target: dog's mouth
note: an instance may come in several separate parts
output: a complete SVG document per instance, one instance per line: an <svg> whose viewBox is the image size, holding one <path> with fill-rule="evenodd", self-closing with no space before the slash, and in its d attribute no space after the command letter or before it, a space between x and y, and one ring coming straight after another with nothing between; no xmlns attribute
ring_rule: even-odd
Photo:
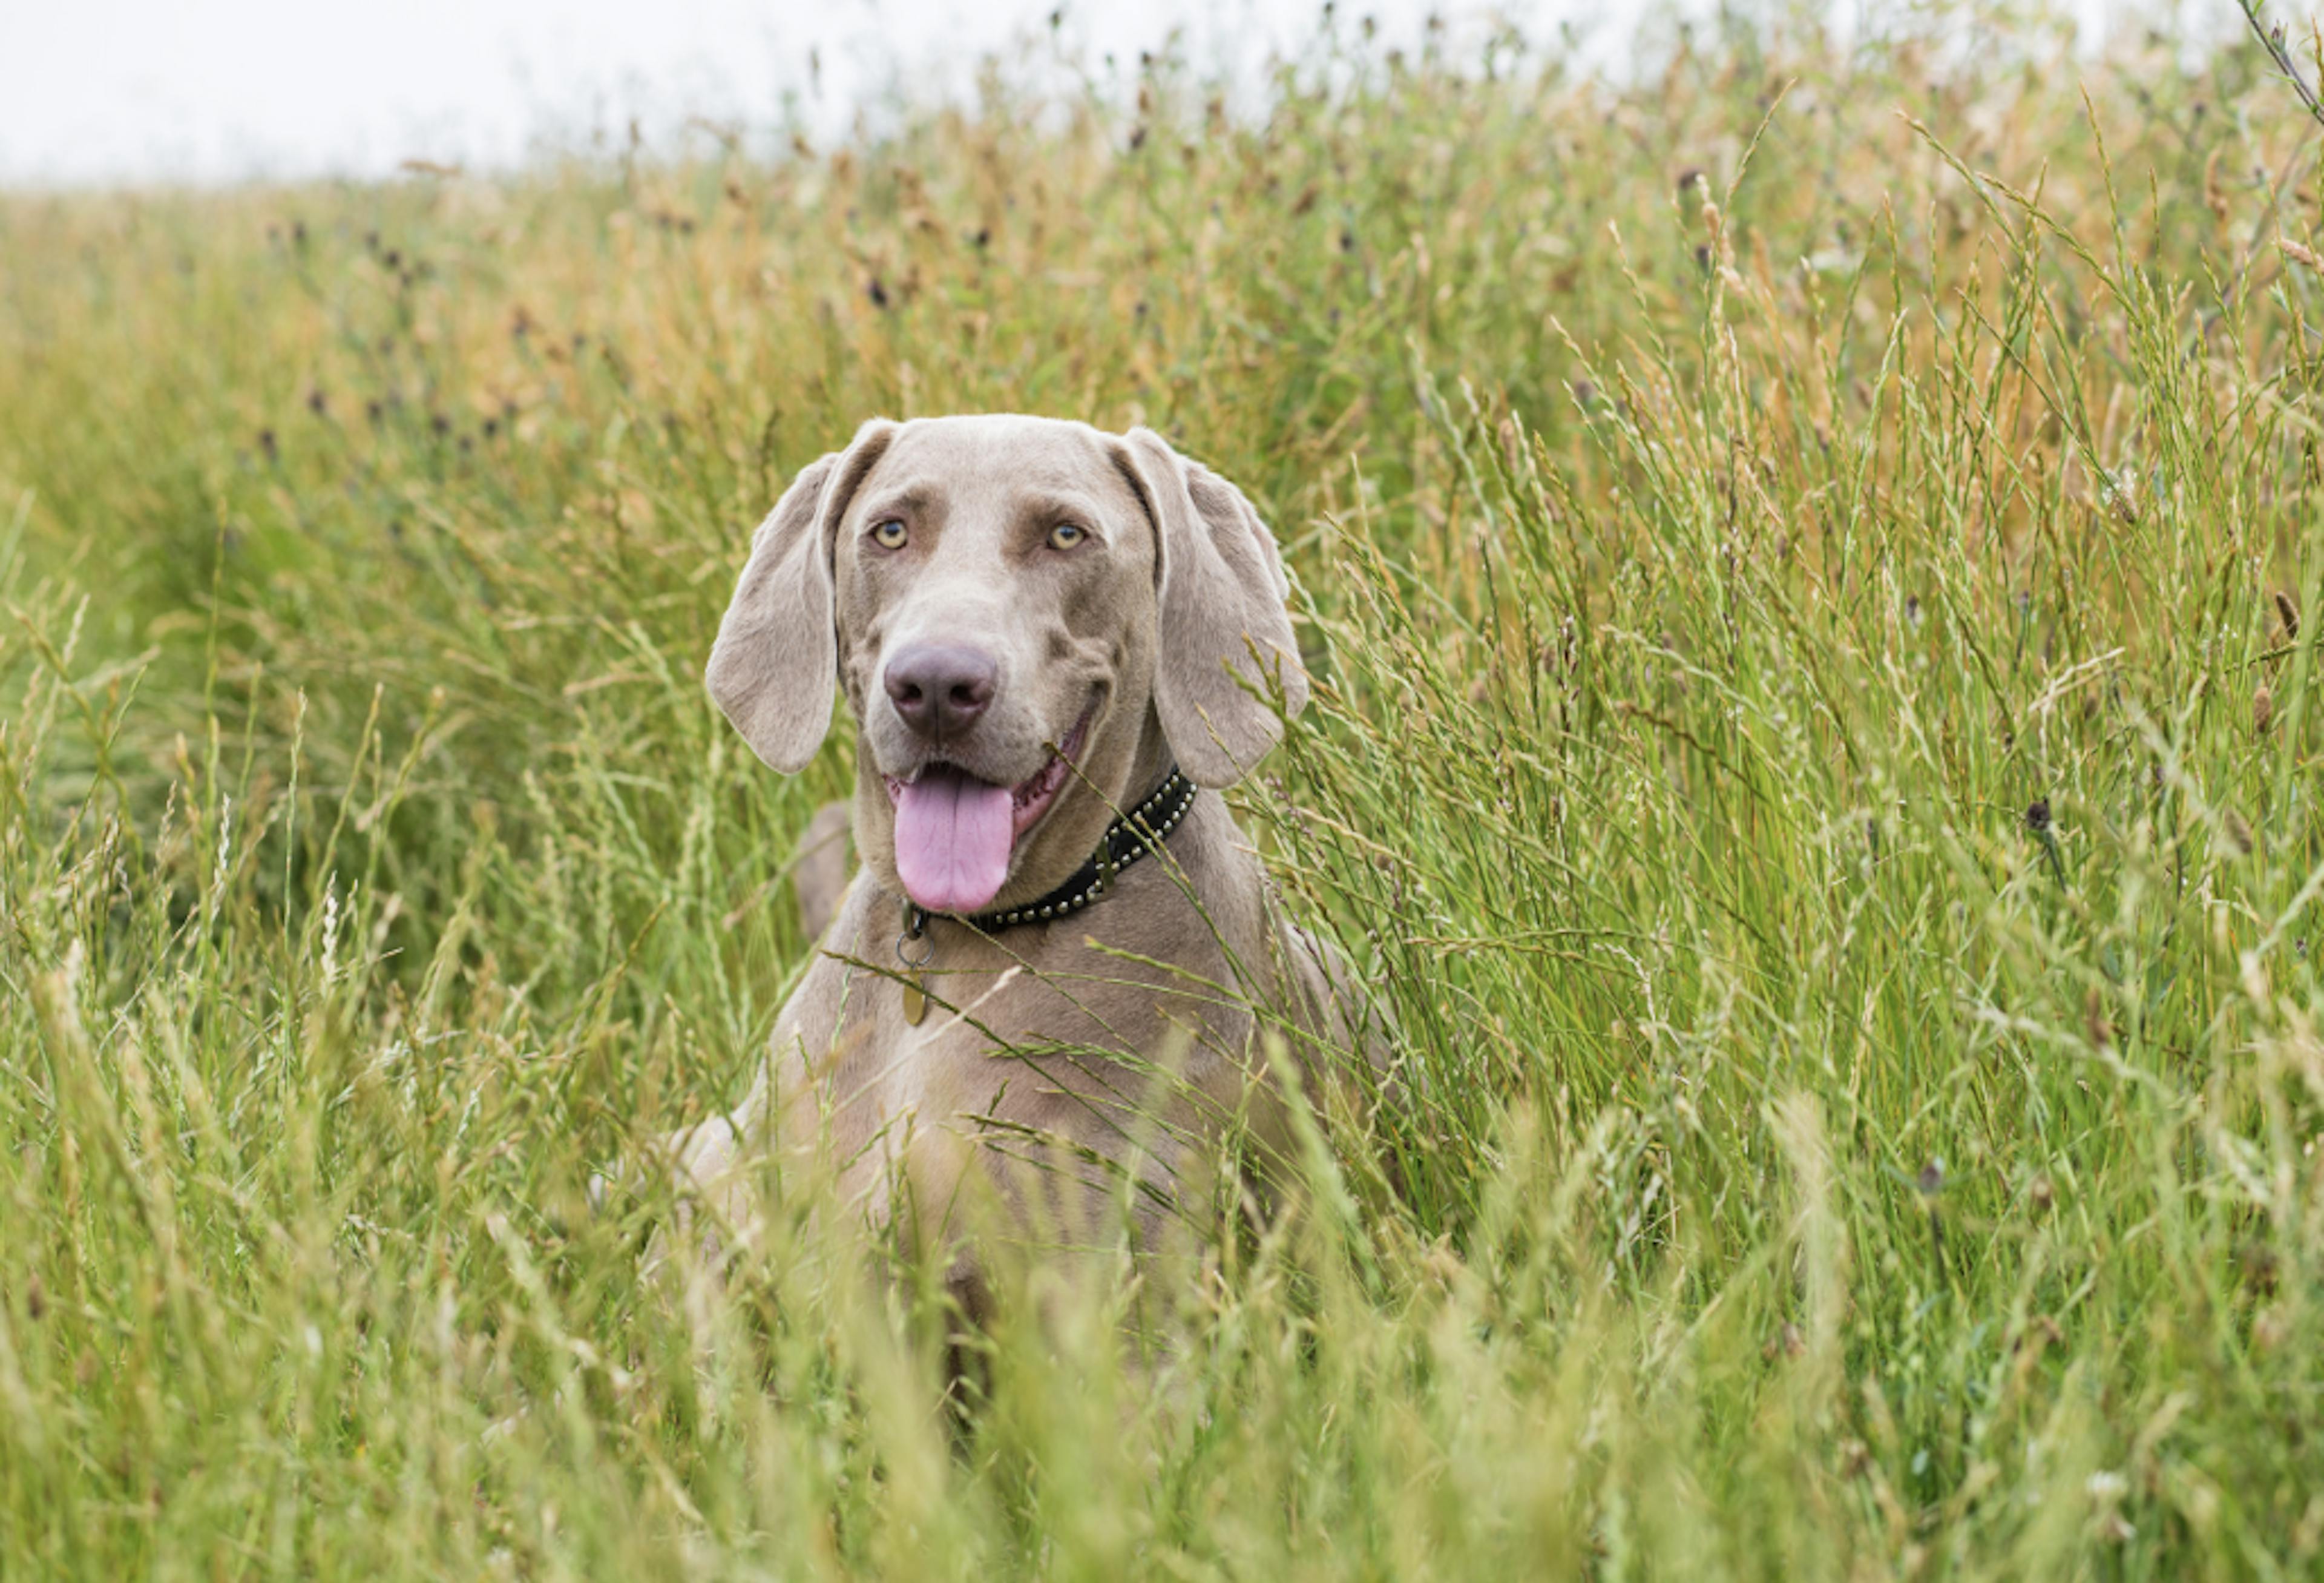
<svg viewBox="0 0 2324 1583"><path fill-rule="evenodd" d="M986 910L1006 883L1017 843L1055 804L1084 747L1098 701L1094 695L1042 769L1011 787L985 781L945 761L928 763L910 777L882 776L894 810L894 847L898 875L911 901L927 912L963 914Z"/></svg>

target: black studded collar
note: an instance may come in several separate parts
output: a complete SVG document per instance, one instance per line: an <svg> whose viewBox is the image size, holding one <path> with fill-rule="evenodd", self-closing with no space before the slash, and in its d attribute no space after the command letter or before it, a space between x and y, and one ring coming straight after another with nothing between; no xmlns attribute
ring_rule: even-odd
<svg viewBox="0 0 2324 1583"><path fill-rule="evenodd" d="M1120 873L1139 861L1171 835L1191 809L1198 790L1174 764L1161 782L1137 805L1111 822L1093 855L1061 884L1038 898L1013 907L960 917L956 920L988 936L1020 925L1056 921L1079 912L1109 893ZM904 911L904 938L918 941L930 920L933 915L907 900Z"/></svg>

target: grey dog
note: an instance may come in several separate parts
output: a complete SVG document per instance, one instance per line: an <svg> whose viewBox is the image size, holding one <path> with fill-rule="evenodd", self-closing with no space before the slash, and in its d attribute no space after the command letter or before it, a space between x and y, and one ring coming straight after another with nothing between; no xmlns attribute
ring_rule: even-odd
<svg viewBox="0 0 2324 1583"><path fill-rule="evenodd" d="M1287 1085L1314 1095L1325 1050L1370 1050L1364 1014L1336 956L1280 915L1262 866L1220 795L1265 755L1307 699L1276 539L1240 490L1143 428L1115 435L1076 421L991 414L864 424L849 446L805 467L757 532L707 668L709 692L758 755L778 772L797 773L818 752L841 689L860 728L852 824L861 866L834 907L820 954L779 1014L761 1078L737 1111L693 1130L678 1145L690 1184L741 1224L754 1162L820 1160L863 1215L945 1251L955 1291L978 1301L980 1254L958 1219L970 1189L1078 1244L1120 1228L1142 1245L1204 1181L1230 1131L1268 1157L1290 1148Z"/></svg>

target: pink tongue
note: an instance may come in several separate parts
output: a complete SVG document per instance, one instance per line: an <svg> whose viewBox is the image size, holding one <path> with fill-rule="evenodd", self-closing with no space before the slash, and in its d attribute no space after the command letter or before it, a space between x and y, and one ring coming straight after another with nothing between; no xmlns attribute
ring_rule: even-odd
<svg viewBox="0 0 2324 1583"><path fill-rule="evenodd" d="M902 787L897 802L894 831L897 873L912 901L929 912L967 913L983 911L999 893L1006 879L1013 841L1012 793L1009 788L987 783L949 766L930 766L915 781Z"/></svg>

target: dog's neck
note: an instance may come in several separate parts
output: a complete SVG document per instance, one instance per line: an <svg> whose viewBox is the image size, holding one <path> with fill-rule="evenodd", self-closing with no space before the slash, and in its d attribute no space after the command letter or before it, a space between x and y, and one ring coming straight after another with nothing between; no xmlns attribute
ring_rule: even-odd
<svg viewBox="0 0 2324 1583"><path fill-rule="evenodd" d="M1126 754L1118 738L1108 751L1085 757L1091 779L1078 772L1067 781L1057 804L1032 836L1032 844L1023 855L1028 871L1046 876L1038 892L1028 886L1011 886L1015 899L994 912L1017 907L1057 887L1103 847L1109 825L1151 797L1172 774L1176 764L1157 709L1148 701ZM877 791L860 760L857 817L887 815L885 793ZM899 905L910 905L891 871L882 866L878 875L881 889L894 894ZM1190 807L1196 794L1189 782L1185 788ZM860 831L857 849L864 849Z"/></svg>
<svg viewBox="0 0 2324 1583"><path fill-rule="evenodd" d="M1041 828L1035 830L1024 856L1027 870L1047 876L1037 891L1019 892L1016 900L1049 889L1084 862L1109 822L1148 796L1171 771L1176 761L1156 707L1149 701L1145 708L1136 737L1126 757L1116 757L1118 750L1084 755L1084 764L1093 764L1088 780L1078 771L1069 778L1057 803Z"/></svg>
<svg viewBox="0 0 2324 1583"><path fill-rule="evenodd" d="M1053 922L1074 915L1110 895L1125 872L1160 850L1194 810L1200 791L1175 764L1145 796L1123 807L1119 816L1111 820L1093 853L1082 865L1049 891L1017 904L972 915L953 915L979 933L991 935L1028 924ZM905 936L911 940L921 940L935 915L907 900L903 913Z"/></svg>
<svg viewBox="0 0 2324 1583"><path fill-rule="evenodd" d="M1150 702L1147 708L1137 748L1132 755L1125 785L1112 790L1116 807L1126 808L1148 793L1172 768L1175 760L1157 710Z"/></svg>
<svg viewBox="0 0 2324 1583"><path fill-rule="evenodd" d="M1160 765L1144 792L1110 798L1111 819L1105 827L1093 852L1050 891L991 912L955 919L976 934L988 937L1026 925L1058 922L1102 902L1141 859L1157 853L1195 810L1200 790L1178 769L1156 721L1131 762L1139 769L1158 759ZM931 929L935 916L905 898L895 950L901 971L899 1005L906 1023L918 1027L927 1016L930 999L924 973L935 960L937 948Z"/></svg>

